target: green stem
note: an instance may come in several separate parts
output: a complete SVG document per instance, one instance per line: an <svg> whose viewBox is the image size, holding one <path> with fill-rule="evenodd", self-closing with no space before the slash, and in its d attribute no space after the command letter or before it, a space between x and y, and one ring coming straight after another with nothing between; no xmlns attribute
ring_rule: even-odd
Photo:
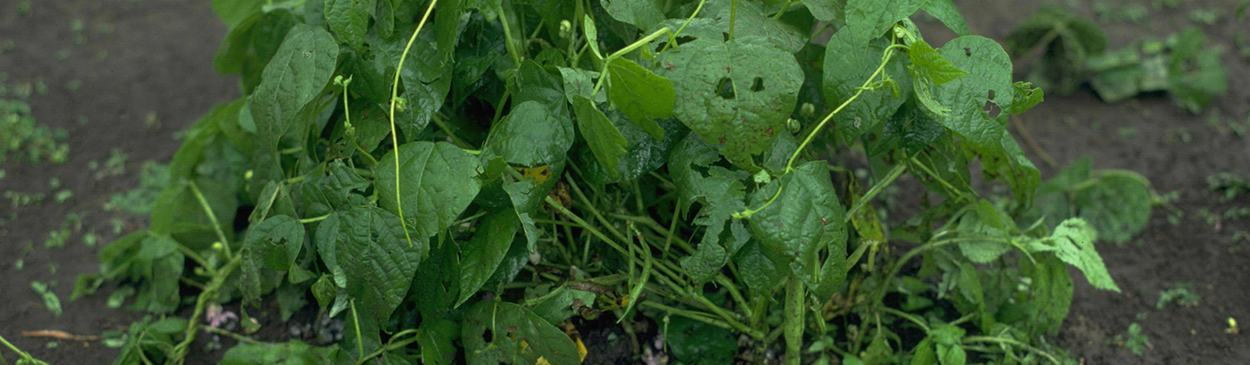
<svg viewBox="0 0 1250 365"><path fill-rule="evenodd" d="M791 5L792 0L787 0L781 9L781 10L776 13L773 17L774 19L778 19L784 15L788 10L788 9Z"/></svg>
<svg viewBox="0 0 1250 365"><path fill-rule="evenodd" d="M887 313L907 320L912 322L916 324L926 332L926 333L930 331L929 326L919 319L912 315L886 306L882 306L877 309L879 309Z"/></svg>
<svg viewBox="0 0 1250 365"><path fill-rule="evenodd" d="M224 253L227 260L231 259L232 255L230 244L225 235L211 207L194 181L190 181L189 184L190 188L208 217L218 238L224 247Z"/></svg>
<svg viewBox="0 0 1250 365"><path fill-rule="evenodd" d="M660 52L661 53L669 49L669 48L677 46L676 43L676 39L689 25L697 16L700 12L707 0L701 0L694 11L686 20L680 28L674 33L670 35L670 40Z"/></svg>
<svg viewBox="0 0 1250 365"><path fill-rule="evenodd" d="M911 157L910 161L927 174L929 175L945 187L953 196L957 196L959 191L948 182L941 178L937 173L915 157Z"/></svg>
<svg viewBox="0 0 1250 365"><path fill-rule="evenodd" d="M302 224L307 224L317 222L324 220L330 216L330 214L326 214L326 215L316 217L300 219L299 222Z"/></svg>
<svg viewBox="0 0 1250 365"><path fill-rule="evenodd" d="M255 345L264 345L269 343L256 340L255 339L222 329L205 325L199 325L199 329L219 335L220 335L229 337L239 342Z"/></svg>
<svg viewBox="0 0 1250 365"><path fill-rule="evenodd" d="M804 306L804 296L803 285L797 276L791 274L787 281L784 314L784 333L786 344L785 360L787 365L801 365L801 358L802 340L804 329L804 317L807 310Z"/></svg>
<svg viewBox="0 0 1250 365"><path fill-rule="evenodd" d="M49 365L45 362L34 358L31 355L21 350L9 342L2 336L0 336L0 343L2 343L12 351L20 356L23 361L17 361L20 363L31 363L31 365ZM0 361L4 361L2 357L0 357Z"/></svg>
<svg viewBox="0 0 1250 365"><path fill-rule="evenodd" d="M503 30L505 37L507 51L517 65L520 66L521 62L521 58L512 38L510 26L508 22L508 12L505 12L502 6L502 2L498 2L497 9L498 14Z"/></svg>
<svg viewBox="0 0 1250 365"><path fill-rule="evenodd" d="M197 298L196 305L188 321L188 325L184 332L184 339L174 347L173 352L174 363L179 364L183 363L191 345L194 341L200 319L209 300L214 299L232 272L240 266L242 261L242 254L232 259L216 273L210 282Z"/></svg>
<svg viewBox="0 0 1250 365"><path fill-rule="evenodd" d="M419 341L420 336L416 336L397 342L395 340L407 334L416 334L420 333L420 330L414 329L409 329L401 332L391 337L387 344L367 356L361 358L357 365L363 365L369 360L380 356L387 351L392 351L403 348L412 343Z"/></svg>
<svg viewBox="0 0 1250 365"><path fill-rule="evenodd" d="M175 246L179 249L178 250L201 266L208 271L209 276L215 276L216 272L207 262L203 257L189 248L184 245L180 243Z"/></svg>
<svg viewBox="0 0 1250 365"><path fill-rule="evenodd" d="M367 151L363 149L363 147L356 143L352 142L356 150L359 152L369 160L372 166L378 165L379 161L374 157Z"/></svg>
<svg viewBox="0 0 1250 365"><path fill-rule="evenodd" d="M889 62L893 55L893 48L888 48L885 52L882 62L874 72L857 90L853 95L837 107L820 122L815 129L812 130L791 156L787 163L785 172L788 173L793 170L793 164L805 148L826 125L832 118L860 96L877 77L884 72L884 69Z"/></svg>
<svg viewBox="0 0 1250 365"><path fill-rule="evenodd" d="M886 49L880 65L861 86L857 88L855 93L826 116L805 138L792 155L787 162L785 170L783 174L787 174L793 171L793 164L818 133L823 130L832 119L836 115L865 92L876 78L884 72L884 69L892 57L895 49L891 47ZM733 213L733 217L737 219L742 219L749 218L754 214L770 206L780 195L785 186L784 185L779 187L773 196L761 206L757 208L748 208L742 211ZM732 38L732 24L730 32L730 38Z"/></svg>
<svg viewBox="0 0 1250 365"><path fill-rule="evenodd" d="M400 197L401 186L400 185L400 166L399 147L395 122L395 110L398 99L398 90L400 79L402 72L397 71L393 79L390 105L389 110L389 118L391 133L392 144L395 149L394 154L395 198L397 212L406 238L411 247L413 243L405 218L403 211L402 201ZM418 35L438 2L438 0L432 0L428 6L421 20L408 41L397 65L395 70L403 70L403 65Z"/></svg>
<svg viewBox="0 0 1250 365"><path fill-rule="evenodd" d="M473 146L456 136L450 127L441 117L436 114L431 118L434 123L449 136L453 143L457 145L463 149L472 149Z"/></svg>
<svg viewBox="0 0 1250 365"><path fill-rule="evenodd" d="M981 336L969 336L962 339L965 344L980 343L994 343L1002 345L1009 345L1014 346L1036 353L1045 357L1052 363L1057 365L1062 363L1057 360L1057 359L1047 352L1025 343L1010 339L1004 338Z"/></svg>
<svg viewBox="0 0 1250 365"><path fill-rule="evenodd" d="M640 303L641 305L650 307L691 319L722 328L728 330L733 330L734 328L726 322L713 318L702 313L685 310L664 305L656 302L648 301Z"/></svg>
<svg viewBox="0 0 1250 365"><path fill-rule="evenodd" d="M906 165L899 164L895 166L884 179L876 184L857 201L845 215L844 222L850 222L854 214L865 205L869 204L870 201L886 187L896 180L906 169Z"/></svg>
<svg viewBox="0 0 1250 365"><path fill-rule="evenodd" d="M354 304L354 299L349 302L349 303L352 314L354 329L356 333L356 337L358 348L358 353L362 356L357 364L362 364L365 360L363 348L363 340L356 308Z"/></svg>
<svg viewBox="0 0 1250 365"><path fill-rule="evenodd" d="M732 0L731 5L731 10L730 25L728 34L728 38L726 41L732 40L734 37L734 33L736 21L736 8L737 0Z"/></svg>

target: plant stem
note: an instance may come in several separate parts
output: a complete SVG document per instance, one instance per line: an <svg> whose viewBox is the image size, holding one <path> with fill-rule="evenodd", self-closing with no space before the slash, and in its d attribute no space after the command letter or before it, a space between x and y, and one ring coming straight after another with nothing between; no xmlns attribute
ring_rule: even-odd
<svg viewBox="0 0 1250 365"><path fill-rule="evenodd" d="M31 355L21 350L9 342L2 336L0 336L0 343L2 343L21 358L17 363L25 363L29 362L32 365L49 365L45 362L34 358ZM4 361L2 357L0 357L0 361ZM24 362L20 360L26 360Z"/></svg>
<svg viewBox="0 0 1250 365"><path fill-rule="evenodd" d="M801 365L801 358L802 339L804 330L804 317L807 310L804 306L804 294L803 285L797 276L791 274L787 280L784 312L784 333L786 344L785 360L787 365Z"/></svg>
<svg viewBox="0 0 1250 365"><path fill-rule="evenodd" d="M199 325L199 328L205 331L220 335L229 337L237 341L254 345L264 345L269 343L256 340L255 339L222 329L205 325Z"/></svg>
<svg viewBox="0 0 1250 365"><path fill-rule="evenodd" d="M660 52L661 53L667 50L672 47L676 46L676 39L697 16L700 12L707 0L701 0L698 5L694 11L686 20L680 28L674 33L670 35L670 40Z"/></svg>
<svg viewBox="0 0 1250 365"><path fill-rule="evenodd" d="M905 319L912 322L916 324L923 329L926 333L930 331L929 326L919 319L912 315L895 309L887 306L881 306L877 309L879 309L886 313Z"/></svg>
<svg viewBox="0 0 1250 365"><path fill-rule="evenodd" d="M321 216L301 219L298 221L302 224L307 224L317 222L324 220L330 216L332 214L327 214Z"/></svg>
<svg viewBox="0 0 1250 365"><path fill-rule="evenodd" d="M210 282L197 298L196 305L191 315L188 320L188 324L184 334L184 339L174 347L172 359L174 364L182 364L189 350L189 346L193 343L200 319L209 300L214 299L232 272L241 265L242 254L233 258L217 272Z"/></svg>
<svg viewBox="0 0 1250 365"><path fill-rule="evenodd" d="M358 347L358 353L362 356L359 363L363 363L364 359L363 340L359 324L359 321L356 308L354 304L354 299L349 302L349 303L352 314L353 323L356 334L356 340Z"/></svg>
<svg viewBox="0 0 1250 365"><path fill-rule="evenodd" d="M180 252L182 252L186 257L190 258L198 264L208 271L209 276L215 276L216 272L207 262L203 257L189 248L179 242L176 246Z"/></svg>
<svg viewBox="0 0 1250 365"><path fill-rule="evenodd" d="M899 177L906 169L906 165L901 164L895 166L884 179L876 184L857 201L851 209L847 211L844 218L844 222L850 222L857 211L867 204L878 194Z"/></svg>
<svg viewBox="0 0 1250 365"><path fill-rule="evenodd" d="M1047 352L1025 343L1010 339L1005 338L982 336L969 336L963 338L963 342L968 344L977 343L996 343L1002 345L1009 345L1014 346L1036 353L1045 357L1053 363L1057 365L1061 364L1057 359Z"/></svg>
<svg viewBox="0 0 1250 365"><path fill-rule="evenodd" d="M212 225L219 240L224 248L224 253L227 260L231 259L232 254L229 241L227 239L212 209L194 181L189 181L190 188L208 217Z"/></svg>
<svg viewBox="0 0 1250 365"><path fill-rule="evenodd" d="M521 62L521 58L517 50L512 37L509 23L507 19L509 13L504 11L502 6L502 2L498 2L496 7L503 30L505 38L505 43L507 51L519 68ZM433 5L431 4L431 9Z"/></svg>
<svg viewBox="0 0 1250 365"><path fill-rule="evenodd" d="M787 162L785 170L782 174L787 174L793 171L793 164L818 133L823 130L828 123L836 115L856 99L864 92L868 90L873 81L884 72L884 69L891 59L894 53L894 47L888 47L884 52L881 64L857 90L853 95L841 104L825 117L807 136L804 140L797 148ZM734 213L733 217L737 219L742 219L749 218L754 214L770 206L780 195L781 191L785 189L785 185L781 185L771 198L758 208L750 208ZM733 27L731 18L730 38L732 38Z"/></svg>
<svg viewBox="0 0 1250 365"><path fill-rule="evenodd" d="M397 212L407 241L411 247L413 243L404 215L400 191L400 166L399 147L395 122L395 114L396 106L398 99L398 90L400 79L405 61L418 35L438 2L438 0L432 0L406 45L398 63L392 85L390 105L389 108L389 118L392 144L394 149L393 153L395 166L394 165L395 185L395 199Z"/></svg>

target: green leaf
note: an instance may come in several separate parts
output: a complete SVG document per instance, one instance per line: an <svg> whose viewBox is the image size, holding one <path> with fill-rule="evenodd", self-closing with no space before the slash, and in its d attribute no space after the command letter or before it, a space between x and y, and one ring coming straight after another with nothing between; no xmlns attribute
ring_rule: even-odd
<svg viewBox="0 0 1250 365"><path fill-rule="evenodd" d="M663 166L667 161L670 153L689 131L680 121L670 118L657 120L658 125L664 131L662 140L657 140L628 119L618 110L609 110L604 112L614 126L621 131L627 142L627 151L625 157L620 160L615 175L611 174L593 158L593 152L586 149L580 149L575 156L581 161L582 177L588 182L595 184L606 184L617 183L636 179Z"/></svg>
<svg viewBox="0 0 1250 365"><path fill-rule="evenodd" d="M582 20L584 35L593 55L598 59L603 59L603 56L599 49L598 32L597 28L592 18L591 18L589 14L583 16L583 22Z"/></svg>
<svg viewBox="0 0 1250 365"><path fill-rule="evenodd" d="M672 117L675 100L674 87L669 79L661 77L632 61L621 58L615 58L608 65L609 83L608 87L609 97L614 105L618 108L633 122L657 140L663 140L663 130L653 119L660 118Z"/></svg>
<svg viewBox="0 0 1250 365"><path fill-rule="evenodd" d="M225 24L228 31L233 29L257 12L262 8L263 2L254 0L212 0L212 9Z"/></svg>
<svg viewBox="0 0 1250 365"><path fill-rule="evenodd" d="M1035 252L1054 252L1056 257L1082 271L1089 283L1096 288L1120 292L1119 288L1112 279L1094 245L1097 238L1097 233L1085 220L1078 218L1073 218L1064 221L1054 229L1050 237L1040 240L1030 241L1028 248Z"/></svg>
<svg viewBox="0 0 1250 365"><path fill-rule="evenodd" d="M820 21L829 22L833 22L835 19L840 21L845 19L844 11L846 7L847 0L808 0L803 2L814 17Z"/></svg>
<svg viewBox="0 0 1250 365"><path fill-rule="evenodd" d="M264 273L262 269L277 271L286 271L293 265L304 245L304 226L297 219L283 215L277 215L269 218L249 229L239 254L243 255L240 281L246 301L257 305L261 294L261 278Z"/></svg>
<svg viewBox="0 0 1250 365"><path fill-rule="evenodd" d="M375 6L374 0L324 0L324 16L330 29L351 47L359 49L363 43L367 28L370 14Z"/></svg>
<svg viewBox="0 0 1250 365"><path fill-rule="evenodd" d="M319 224L315 237L317 250L328 268L341 267L346 280L346 291L354 298L363 318L361 321L384 325L392 313L404 298L417 271L418 265L426 255L428 248L423 242L415 241L411 244L406 241L401 223L397 217L377 207L358 207L333 213Z"/></svg>
<svg viewBox="0 0 1250 365"><path fill-rule="evenodd" d="M998 143L987 145L963 144L962 148L978 155L982 164L982 171L986 180L1000 180L1006 183L1010 188L1018 206L1027 208L1032 204L1037 188L1040 183L1040 173L1024 153L1010 133L1003 133ZM1004 119L1001 115L999 119Z"/></svg>
<svg viewBox="0 0 1250 365"><path fill-rule="evenodd" d="M751 290L760 293L771 293L777 288L777 284L786 278L789 272L788 259L784 256L772 251L764 250L757 240L750 240L742 247L733 259L738 266L738 274Z"/></svg>
<svg viewBox="0 0 1250 365"><path fill-rule="evenodd" d="M577 118L578 128L600 164L602 164L610 174L615 175L620 159L626 154L627 141L621 133L602 112L597 109L592 100L579 95L574 97L573 107Z"/></svg>
<svg viewBox="0 0 1250 365"><path fill-rule="evenodd" d="M970 260L977 263L985 263L992 262L1011 249L1010 239L1013 227L1008 227L1003 223L1011 223L1010 218L993 206L989 201L981 200L960 218L957 228L961 240L958 245L962 253Z"/></svg>
<svg viewBox="0 0 1250 365"><path fill-rule="evenodd" d="M295 25L287 35L281 46L265 68L263 74L263 79L249 99L249 106L261 138L270 146L274 146L281 137L293 128L300 127L305 122L299 120L301 110L318 96L333 75L339 51L338 47L329 33L319 28L314 28L304 25Z"/></svg>
<svg viewBox="0 0 1250 365"><path fill-rule="evenodd" d="M392 0L375 0L376 4L371 14L374 19L374 29L379 36L383 38L387 38L391 37L394 31L395 23L395 9Z"/></svg>
<svg viewBox="0 0 1250 365"><path fill-rule="evenodd" d="M59 317L63 312L60 300L56 293L52 290L49 285L38 281L32 281L30 284L31 289L41 296L45 306L55 317Z"/></svg>
<svg viewBox="0 0 1250 365"><path fill-rule="evenodd" d="M951 110L950 116L938 118L938 122L969 140L982 145L998 144L1006 128L992 117L983 109L987 101L991 101L1000 108L1012 105L1014 94L1011 59L994 40L978 36L966 36L954 39L942 47L939 53L951 63L968 74L941 85L937 85L933 90L936 101ZM991 91L994 97L990 98Z"/></svg>
<svg viewBox="0 0 1250 365"><path fill-rule="evenodd" d="M851 33L848 38L849 44L858 46L866 44L871 40L879 37L889 30L899 21L912 15L927 1L923 0L848 0L846 6L846 26L844 30Z"/></svg>
<svg viewBox="0 0 1250 365"><path fill-rule="evenodd" d="M1015 82L1013 88L1015 93L1013 103L1008 107L1004 108L1004 111L1014 115L1023 113L1044 101L1044 93L1042 89L1033 87L1032 83L1026 82Z"/></svg>
<svg viewBox="0 0 1250 365"><path fill-rule="evenodd" d="M1083 218L1092 225L1103 239L1116 243L1126 243L1145 227L1149 220L1152 209L1152 194L1148 180L1135 172L1120 170L1091 170L1090 158L1082 158L1067 169L1039 186L1035 206L1021 218L1022 223L1043 219L1052 227L1069 218Z"/></svg>
<svg viewBox="0 0 1250 365"><path fill-rule="evenodd" d="M922 40L918 40L912 44L908 54L913 65L919 74L927 77L933 80L934 85L941 85L967 74L967 72L960 69L952 64L934 49L929 44Z"/></svg>
<svg viewBox="0 0 1250 365"><path fill-rule="evenodd" d="M730 221L733 214L745 208L745 186L742 181L750 176L740 170L733 171L711 164L720 161L720 155L697 136L688 135L674 151L669 164L669 168L687 209L692 202L699 202L703 206L693 223L707 227L694 254L681 260L681 265L697 283L710 280L749 239L750 235L740 220ZM695 170L701 167L707 167L707 174ZM728 223L730 230L724 230Z"/></svg>
<svg viewBox="0 0 1250 365"><path fill-rule="evenodd" d="M845 210L839 202L824 161L813 161L801 165L791 172L770 183L755 193L751 200L751 207L762 206L768 199L774 196L778 188L782 189L776 200L750 218L749 225L754 237L759 240L762 250L778 252L789 259L791 272L798 277L821 298L829 297L841 284L846 274L846 250L847 228L844 222ZM823 264L819 259L823 253L827 253Z"/></svg>
<svg viewBox="0 0 1250 365"><path fill-rule="evenodd" d="M787 130L785 124L797 101L798 92L803 82L803 75L793 55L773 45L770 39L759 37L738 37L724 44L716 40L698 39L661 54L656 62L662 66L660 73L673 81L676 97L674 114L710 144L717 144L729 160L739 166L747 167L754 166L752 156L762 153L777 135Z"/></svg>
<svg viewBox="0 0 1250 365"><path fill-rule="evenodd" d="M1100 173L1096 184L1079 190L1072 198L1074 205L1079 217L1091 222L1101 237L1111 242L1120 243L1128 242L1132 237L1145 228L1151 214L1152 194L1147 180L1139 174L1129 171L1115 170Z"/></svg>
<svg viewBox="0 0 1250 365"><path fill-rule="evenodd" d="M548 293L527 302L532 302L533 313L551 323L560 323L578 314L581 308L594 308L596 294L587 291L572 289L566 285L557 288ZM532 297L531 290L527 289L526 296Z"/></svg>
<svg viewBox="0 0 1250 365"><path fill-rule="evenodd" d="M496 157L501 157L509 164L530 167L555 164L567 158L567 152L571 147L575 138L573 122L570 118L555 113L541 102L527 101L514 106L511 112L496 125L491 128L491 135L482 150L481 161L489 161Z"/></svg>
<svg viewBox="0 0 1250 365"><path fill-rule="evenodd" d="M423 241L449 226L468 206L478 194L481 184L477 178L481 169L479 161L474 156L447 142L422 142L405 144L381 157L374 171L376 178L374 185L377 193L379 206L391 212L397 212L399 208L396 204L396 167L394 154L398 153L399 167L399 198L402 203L406 224L416 230L411 234L416 241Z"/></svg>
<svg viewBox="0 0 1250 365"><path fill-rule="evenodd" d="M961 12L952 0L927 0L920 8L940 21L959 36L963 36L972 35Z"/></svg>
<svg viewBox="0 0 1250 365"><path fill-rule="evenodd" d="M934 347L932 343L932 337L927 337L913 348L913 356L910 365L938 365L938 360L937 356L934 351Z"/></svg>
<svg viewBox="0 0 1250 365"><path fill-rule="evenodd" d="M503 188L508 195L517 218L520 223L526 239L527 252L537 252L537 243L539 236L535 223L531 215L536 213L542 202L540 198L535 194L535 190L540 189L534 184L534 180L529 179L513 182L504 182Z"/></svg>
<svg viewBox="0 0 1250 365"><path fill-rule="evenodd" d="M422 322L418 343L421 353L421 358L424 364L437 365L453 365L457 351L453 342L461 332L460 323L448 320L428 320Z"/></svg>
<svg viewBox="0 0 1250 365"><path fill-rule="evenodd" d="M664 4L662 1L652 0L600 0L601 5L611 17L619 21L633 25L641 29L650 29L656 24L666 19L662 11Z"/></svg>
<svg viewBox="0 0 1250 365"><path fill-rule="evenodd" d="M342 359L344 355L339 346L319 347L313 347L295 339L287 343L273 344L240 344L233 347L225 353L220 363L222 365L253 365L274 364L297 365L327 365L339 363L336 358Z"/></svg>
<svg viewBox="0 0 1250 365"><path fill-rule="evenodd" d="M938 360L939 358L941 365L965 365L966 361L966 354L963 348L959 345L936 344Z"/></svg>
<svg viewBox="0 0 1250 365"><path fill-rule="evenodd" d="M492 301L482 301L472 307L465 316L461 340L464 348L480 350L466 352L467 363L472 365L501 363L519 365L528 365L537 363L540 357L552 364L579 364L580 360L575 344L564 332L531 311L513 303Z"/></svg>
<svg viewBox="0 0 1250 365"><path fill-rule="evenodd" d="M737 342L731 331L705 323L679 316L670 316L668 321L667 328L667 333L664 337L666 344L676 359L684 363L701 365L724 364L732 363L734 356L738 353Z"/></svg>
<svg viewBox="0 0 1250 365"><path fill-rule="evenodd" d="M592 71L582 69L559 67L559 70L562 76L564 89L568 103L572 104L575 96L580 95L589 98L593 97L596 103L603 103L607 101L606 94L600 93L592 95L595 83L599 76L599 73Z"/></svg>
<svg viewBox="0 0 1250 365"><path fill-rule="evenodd" d="M733 38L756 37L769 40L769 44L792 54L800 51L808 41L806 33L811 27L802 30L772 16L775 10L771 12L765 11L757 2L729 0L711 0L706 4L703 14L714 15L714 40L722 41L732 17L734 26ZM673 30L679 29L672 26Z"/></svg>
<svg viewBox="0 0 1250 365"><path fill-rule="evenodd" d="M168 236L155 236L145 232L136 232L121 238L104 247L100 253L101 269L104 279L121 282L129 281L136 282L138 290L130 309L158 314L168 313L175 310L179 302L179 287L178 278L182 276L184 265L184 256L177 248L178 243Z"/></svg>
<svg viewBox="0 0 1250 365"><path fill-rule="evenodd" d="M1021 303L1022 309L1030 319L1027 323L1037 329L1032 332L1039 333L1055 334L1068 314L1073 296L1074 287L1072 278L1068 274L1066 266L1053 254L1034 254L1035 263L1027 257L1021 257L1019 267L1020 275L1031 278L1029 289L1029 300Z"/></svg>
<svg viewBox="0 0 1250 365"><path fill-rule="evenodd" d="M455 304L457 306L463 303L475 294L491 276L503 260L511 245L519 228L519 222L515 213L511 210L503 209L489 213L479 225L479 229L462 247L460 267L460 284L459 297Z"/></svg>
<svg viewBox="0 0 1250 365"><path fill-rule="evenodd" d="M371 185L369 181L359 176L354 169L350 168L341 160L336 160L328 163L324 170L318 169L308 173L307 177L299 188L302 205L303 213L310 216L317 217L327 215L337 210L344 210L354 207L369 204L369 199L362 194Z"/></svg>
<svg viewBox="0 0 1250 365"><path fill-rule="evenodd" d="M831 38L825 51L824 70L838 70L834 72L824 72L822 88L826 105L835 108L850 99L875 71L880 67L882 54L891 42L885 38L878 38L869 42L858 43L852 40L853 33L844 28ZM846 141L852 141L890 117L906 102L908 95L897 95L885 89L865 90L841 111L833 116L832 122L836 125ZM902 92L910 92L912 80L903 63L903 57L894 57L885 68L885 76L893 80Z"/></svg>

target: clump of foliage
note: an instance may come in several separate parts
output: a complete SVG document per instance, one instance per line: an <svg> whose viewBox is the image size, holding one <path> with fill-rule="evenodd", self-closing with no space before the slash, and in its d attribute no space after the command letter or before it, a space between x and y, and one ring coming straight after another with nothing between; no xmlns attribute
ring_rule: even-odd
<svg viewBox="0 0 1250 365"><path fill-rule="evenodd" d="M245 98L218 106L193 126L169 166L168 184L154 202L151 228L128 235L102 249L102 271L79 282L119 281L132 310L172 314L186 292L197 295L189 321L133 325L125 354L181 364L200 329L207 304L242 300L241 324L263 297L276 292L284 312L297 310L308 296L328 316L346 321L343 342L320 348L299 343L240 347L227 352L227 362L260 357L274 362L315 358L334 363L447 363L572 364L586 356L580 339L559 327L606 315L625 324L650 320L662 326L669 354L686 363L732 359L738 353L737 337L750 338L747 351L761 354L783 345L786 363L799 365L804 353L866 364L1061 363L1067 356L1044 341L1066 318L1074 287L1065 265L1075 266L1097 288L1119 291L1094 247L1102 224L1113 241L1131 234L1140 211L1110 211L1122 176L1077 169L1049 192L1040 190L1040 174L1004 127L1007 119L1042 102L1043 90L1012 80L1012 62L998 42L971 34L951 1L760 1L736 0L466 1L337 0L267 3L217 0L213 6L230 30L214 62L219 71L239 75ZM875 196L905 175L927 188L923 213L888 225ZM921 10L937 18L961 36L935 48L909 18ZM1001 200L975 191L972 166L979 166L982 179L1005 184L1012 196ZM853 154L869 158L869 175L847 174L845 158ZM837 30L824 47L810 38L829 25ZM1061 212L1035 202L1072 199ZM183 289L179 277L197 284Z"/></svg>
<svg viewBox="0 0 1250 365"><path fill-rule="evenodd" d="M1020 23L1007 38L1007 46L1014 59L1042 51L1041 62L1030 72L1029 81L1060 94L1070 94L1087 81L1104 101L1113 103L1123 101L1143 93L1156 92L1167 92L1179 106L1193 113L1199 113L1216 98L1227 93L1228 81L1220 56L1224 52L1221 46L1208 46L1205 33L1192 27L1168 37L1164 40L1146 39L1117 50L1108 50L1105 35L1097 26L1058 7L1046 7Z"/></svg>
<svg viewBox="0 0 1250 365"><path fill-rule="evenodd" d="M1156 308L1161 310L1173 303L1188 307L1196 305L1200 303L1202 299L1200 295L1194 293L1190 290L1191 286L1189 283L1176 283L1172 289L1168 289L1160 292L1160 297L1156 304Z"/></svg>
<svg viewBox="0 0 1250 365"><path fill-rule="evenodd" d="M67 161L70 147L64 141L69 134L63 129L52 129L36 122L32 114L30 105L22 99L0 99L0 163L4 163L10 159L32 163L39 163L45 161L59 164ZM5 96L0 92L0 97Z"/></svg>
<svg viewBox="0 0 1250 365"><path fill-rule="evenodd" d="M1243 193L1250 193L1250 184L1245 177L1235 173L1229 172L1218 172L1207 177L1208 189L1214 192L1222 193L1221 202L1228 202L1233 200Z"/></svg>

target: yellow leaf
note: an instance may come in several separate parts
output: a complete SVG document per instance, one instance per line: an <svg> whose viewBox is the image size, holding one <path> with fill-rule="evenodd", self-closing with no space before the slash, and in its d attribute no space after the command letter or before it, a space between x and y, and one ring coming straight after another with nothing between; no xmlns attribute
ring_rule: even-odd
<svg viewBox="0 0 1250 365"><path fill-rule="evenodd" d="M551 363L543 357L540 356L537 360L535 364L536 365L551 365Z"/></svg>
<svg viewBox="0 0 1250 365"><path fill-rule="evenodd" d="M574 338L578 353L581 361L585 361L584 360L588 353L588 351L583 342L581 341L580 336L574 336Z"/></svg>
<svg viewBox="0 0 1250 365"><path fill-rule="evenodd" d="M549 165L541 165L543 166L531 167L517 167L516 170L522 174L525 178L534 180L535 185L541 185L551 178L552 173Z"/></svg>

